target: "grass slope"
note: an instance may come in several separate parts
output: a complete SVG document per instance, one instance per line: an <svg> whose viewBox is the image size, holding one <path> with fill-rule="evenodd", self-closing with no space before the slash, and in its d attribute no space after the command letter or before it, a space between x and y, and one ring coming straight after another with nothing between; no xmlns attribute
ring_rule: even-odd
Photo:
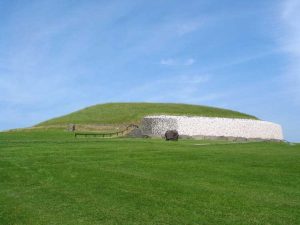
<svg viewBox="0 0 300 225"><path fill-rule="evenodd" d="M257 119L256 117L238 112L229 110L211 107L195 105L182 104L160 103L109 103L107 104L103 104L92 106L64 116L57 118L52 119L42 123L38 124L39 126L52 125L57 125L73 123L80 124L121 124L138 123L144 116L149 115L165 114L174 115L191 115L202 116L215 117L238 118Z"/></svg>
<svg viewBox="0 0 300 225"><path fill-rule="evenodd" d="M259 143L196 145L204 142L191 140L187 141L171 142L149 139L74 139L71 133L64 132L29 132L0 133L0 224L17 224L28 225L51 224L78 225L115 224L145 225L152 224L226 224L230 225L251 224L293 225L300 224L299 210L300 206L300 162L300 145L290 145L283 143Z"/></svg>

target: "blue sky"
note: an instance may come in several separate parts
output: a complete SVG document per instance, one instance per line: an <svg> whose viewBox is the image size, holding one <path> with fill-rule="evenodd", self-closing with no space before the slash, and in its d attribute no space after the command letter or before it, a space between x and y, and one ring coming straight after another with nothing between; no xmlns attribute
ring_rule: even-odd
<svg viewBox="0 0 300 225"><path fill-rule="evenodd" d="M209 105L237 110L255 115L262 119L279 123L283 126L285 138L291 141L300 141L300 13L300 0L294 0L190 0L186 1L166 0L125 0L113 1L39 0L35 1L15 0L0 0L0 130L30 126L47 119L67 113L97 103L126 101L177 102Z"/></svg>

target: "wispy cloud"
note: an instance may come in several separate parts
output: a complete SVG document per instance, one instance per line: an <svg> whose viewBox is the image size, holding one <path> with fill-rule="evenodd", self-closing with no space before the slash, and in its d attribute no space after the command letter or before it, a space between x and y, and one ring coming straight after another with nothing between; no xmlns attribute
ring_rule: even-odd
<svg viewBox="0 0 300 225"><path fill-rule="evenodd" d="M176 33L181 36L182 35L183 35L196 31L201 27L202 23L198 20L197 19L195 20L187 21L184 23L180 23L176 24Z"/></svg>
<svg viewBox="0 0 300 225"><path fill-rule="evenodd" d="M126 93L123 97L128 100L139 101L138 96L143 96L143 100L149 101L170 102L182 102L200 104L211 104L218 99L222 98L226 95L223 93L215 93L212 91L207 92L207 88L211 80L211 75L195 75L171 75L145 83L144 84L132 89Z"/></svg>
<svg viewBox="0 0 300 225"><path fill-rule="evenodd" d="M237 108L243 112L249 104L253 108L268 108L268 107L253 107L264 96L263 106L268 99L276 99L270 93L275 93L283 84L275 84L270 82L281 70L281 65L276 64L277 60L289 58L289 64L285 76L289 82L287 86L290 96L300 96L300 55L299 0L265 1L257 0L240 4L221 4L207 0L191 0L188 5L183 1L175 1L171 5L166 1L83 1L71 4L69 0L60 0L61 4L55 4L56 1L47 0L43 1L21 1L17 4L12 1L5 1L6 7L1 7L0 33L7 34L0 37L0 118L0 129L29 125L92 104L110 101L159 101L196 103ZM268 39L279 27L277 22L274 26L265 25L278 2L283 2L279 16L275 14L285 29L281 34L279 53L273 51L277 46ZM268 101L270 112L268 116L274 114L273 105L283 105L287 94L282 94L282 101ZM261 89L256 86L263 80L268 80ZM284 115L289 114L286 107L281 107ZM292 109L290 114L298 114ZM250 80L247 74L253 74ZM281 53L283 48L286 54ZM273 19L270 25L274 25ZM248 83L250 87L246 90Z"/></svg>
<svg viewBox="0 0 300 225"><path fill-rule="evenodd" d="M160 63L161 65L170 66L189 66L193 65L196 61L194 58L190 58L183 60L176 59L172 58L168 58L166 59L161 59Z"/></svg>
<svg viewBox="0 0 300 225"><path fill-rule="evenodd" d="M285 78L288 80L288 87L291 94L298 100L300 100L300 41L300 13L299 15L300 7L300 1L296 0L286 0L282 6L281 20L283 24L285 33L281 39L281 46L284 52L287 52L289 60L287 69L286 70Z"/></svg>

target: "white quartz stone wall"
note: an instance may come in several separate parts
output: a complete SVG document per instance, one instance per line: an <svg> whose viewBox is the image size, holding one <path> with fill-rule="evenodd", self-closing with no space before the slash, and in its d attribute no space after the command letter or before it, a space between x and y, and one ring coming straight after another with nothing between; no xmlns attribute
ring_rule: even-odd
<svg viewBox="0 0 300 225"><path fill-rule="evenodd" d="M163 135L168 130L174 129L178 131L179 135L198 136L215 136L234 137L249 138L270 139L283 140L282 129L280 125L271 122L249 119L240 119L220 118L185 116L171 116L161 115L159 116L148 116L143 119L141 125L143 133L147 135L154 136L159 136Z"/></svg>

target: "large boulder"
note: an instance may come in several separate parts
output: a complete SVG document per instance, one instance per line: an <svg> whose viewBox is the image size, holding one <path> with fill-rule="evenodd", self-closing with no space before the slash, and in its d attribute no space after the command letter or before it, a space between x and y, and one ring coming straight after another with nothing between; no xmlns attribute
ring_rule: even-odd
<svg viewBox="0 0 300 225"><path fill-rule="evenodd" d="M178 131L176 130L169 130L165 132L165 140L170 141L168 140L177 141L179 137Z"/></svg>

